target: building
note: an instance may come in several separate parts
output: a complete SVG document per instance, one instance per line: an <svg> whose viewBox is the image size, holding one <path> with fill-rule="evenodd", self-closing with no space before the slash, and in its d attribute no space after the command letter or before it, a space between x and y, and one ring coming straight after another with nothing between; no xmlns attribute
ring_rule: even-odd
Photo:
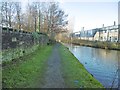
<svg viewBox="0 0 120 90"><path fill-rule="evenodd" d="M118 25L112 25L114 26L109 26L101 28L99 28L99 29L94 36L94 40L99 41L103 41L116 42L118 41Z"/></svg>
<svg viewBox="0 0 120 90"><path fill-rule="evenodd" d="M98 28L94 29L88 30L83 30L79 32L75 32L74 35L74 37L76 37L83 40L88 40L93 41L94 39L94 37L96 33L98 30Z"/></svg>
<svg viewBox="0 0 120 90"><path fill-rule="evenodd" d="M98 28L89 30L84 30L77 32L74 33L74 37L78 37L76 38L84 40L99 41L103 41L114 42L118 42L118 36L119 38L118 34L119 35L118 31L119 33L118 25L115 25L115 22L114 25L105 27L103 26L102 28Z"/></svg>

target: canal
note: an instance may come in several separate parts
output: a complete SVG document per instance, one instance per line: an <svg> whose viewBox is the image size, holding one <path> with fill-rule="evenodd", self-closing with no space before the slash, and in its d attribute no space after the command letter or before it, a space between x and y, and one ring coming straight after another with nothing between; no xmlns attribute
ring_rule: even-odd
<svg viewBox="0 0 120 90"><path fill-rule="evenodd" d="M102 83L104 87L108 88L113 87L115 88L118 87L118 60L120 60L120 51L110 50L101 49L89 47L81 46L74 45L70 45L66 44L66 45L69 49L80 62L82 63L89 73L91 73L96 79Z"/></svg>

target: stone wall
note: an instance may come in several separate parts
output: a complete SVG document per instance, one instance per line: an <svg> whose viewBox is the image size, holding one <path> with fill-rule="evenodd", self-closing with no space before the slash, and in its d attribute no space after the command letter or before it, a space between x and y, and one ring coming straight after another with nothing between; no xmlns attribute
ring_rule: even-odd
<svg viewBox="0 0 120 90"><path fill-rule="evenodd" d="M49 39L47 35L40 33L34 33L22 31L14 29L8 28L4 28L6 27L2 28L2 38L1 36L2 40L2 61L8 61L13 59L18 58L21 56L28 54L36 50L39 45L44 45L48 43L49 41Z"/></svg>

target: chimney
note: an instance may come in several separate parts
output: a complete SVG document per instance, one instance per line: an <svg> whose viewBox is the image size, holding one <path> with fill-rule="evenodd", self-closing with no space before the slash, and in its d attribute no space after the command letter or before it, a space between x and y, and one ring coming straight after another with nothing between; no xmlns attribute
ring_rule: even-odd
<svg viewBox="0 0 120 90"><path fill-rule="evenodd" d="M104 28L104 23L103 26Z"/></svg>
<svg viewBox="0 0 120 90"><path fill-rule="evenodd" d="M84 32L84 28L83 26L83 30Z"/></svg>
<svg viewBox="0 0 120 90"><path fill-rule="evenodd" d="M114 20L114 25L115 27L116 23Z"/></svg>

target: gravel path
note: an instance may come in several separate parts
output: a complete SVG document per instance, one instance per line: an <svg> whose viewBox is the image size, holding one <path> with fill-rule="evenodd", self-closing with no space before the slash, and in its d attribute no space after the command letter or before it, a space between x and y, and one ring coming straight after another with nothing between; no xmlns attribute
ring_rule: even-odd
<svg viewBox="0 0 120 90"><path fill-rule="evenodd" d="M65 85L64 80L62 76L61 69L60 71L61 63L61 59L58 51L59 45L60 44L55 44L57 45L54 45L51 55L48 60L48 61L47 65L48 63L47 67L48 66L46 71L45 74L44 78L43 79L44 83L42 83L41 88L65 88Z"/></svg>

